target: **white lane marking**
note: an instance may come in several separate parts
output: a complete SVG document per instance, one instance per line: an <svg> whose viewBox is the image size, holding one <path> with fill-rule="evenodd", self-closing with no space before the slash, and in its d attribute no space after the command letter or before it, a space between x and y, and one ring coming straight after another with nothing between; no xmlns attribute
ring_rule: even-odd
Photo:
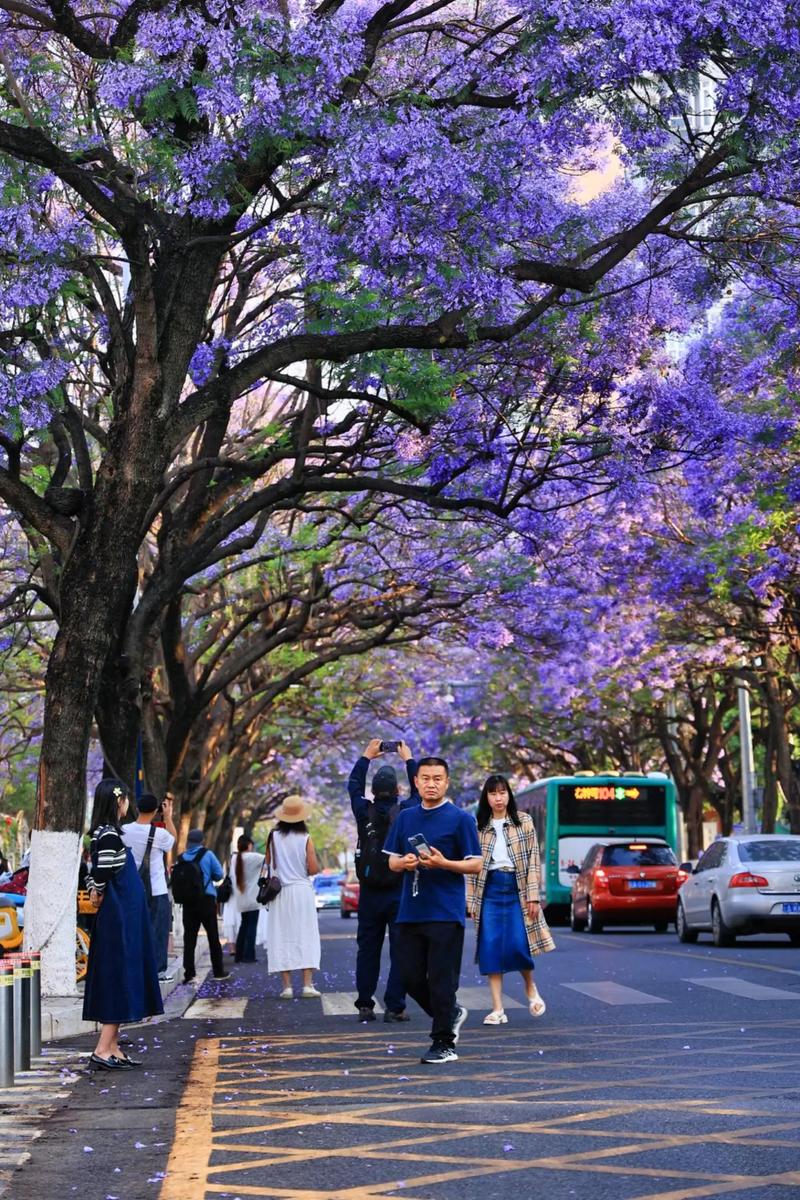
<svg viewBox="0 0 800 1200"><path fill-rule="evenodd" d="M463 987L458 990L457 997L458 1001L469 1009L477 1011L488 1011L492 1009L491 995L488 987ZM503 994L503 1003L504 1009L518 1009L524 1007L520 1002Z"/></svg>
<svg viewBox="0 0 800 1200"><path fill-rule="evenodd" d="M327 1016L351 1016L355 1019L357 1015L355 1004L357 993L341 992L323 993L322 1002L323 1014ZM374 1008L375 1013L381 1015L384 1010L376 1000Z"/></svg>
<svg viewBox="0 0 800 1200"><path fill-rule="evenodd" d="M671 1003L665 999L609 981L599 981L587 983L564 983L560 985L586 995L609 1005L656 1004Z"/></svg>
<svg viewBox="0 0 800 1200"><path fill-rule="evenodd" d="M758 1000L800 1000L800 991L792 991L771 987L732 977L712 977L704 976L683 979L687 983L708 988L742 998Z"/></svg>
<svg viewBox="0 0 800 1200"><path fill-rule="evenodd" d="M193 1002L183 1014L184 1019L210 1018L215 1019L240 1019L244 1017L248 998L202 998Z"/></svg>

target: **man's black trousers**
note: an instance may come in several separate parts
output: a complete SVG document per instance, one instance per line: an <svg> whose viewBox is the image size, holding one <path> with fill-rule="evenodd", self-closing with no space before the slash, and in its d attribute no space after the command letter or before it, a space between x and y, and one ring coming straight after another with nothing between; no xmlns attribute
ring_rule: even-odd
<svg viewBox="0 0 800 1200"><path fill-rule="evenodd" d="M378 984L381 955L387 930L389 935L389 973L383 999L385 1009L400 1013L405 1007L405 990L399 968L396 944L397 929L395 922L399 904L400 893L399 888L387 889L368 888L362 883L359 896L356 973L357 996L356 1007L374 1008L374 995Z"/></svg>
<svg viewBox="0 0 800 1200"><path fill-rule="evenodd" d="M183 955L184 975L188 979L195 975L195 952L198 933L201 925L205 929L208 939L213 975L218 976L224 973L223 959L218 932L216 898L205 894L200 904L183 904L184 946Z"/></svg>
<svg viewBox="0 0 800 1200"><path fill-rule="evenodd" d="M407 992L432 1019L431 1038L434 1043L453 1047L453 1027L457 1005L456 997L460 974L464 935L464 927L457 921L401 923L396 925L397 955Z"/></svg>

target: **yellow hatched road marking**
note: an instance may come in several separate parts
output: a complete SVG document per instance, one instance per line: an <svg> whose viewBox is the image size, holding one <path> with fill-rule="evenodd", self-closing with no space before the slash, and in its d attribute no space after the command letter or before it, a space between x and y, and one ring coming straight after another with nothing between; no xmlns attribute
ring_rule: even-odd
<svg viewBox="0 0 800 1200"><path fill-rule="evenodd" d="M642 1192L631 1200L690 1200L775 1187L800 1188L800 1171L755 1175L646 1166L640 1157L697 1144L759 1148L798 1147L798 1139L775 1134L796 1134L796 1121L775 1122L776 1113L758 1109L758 1097L774 1095L774 1088L751 1088L736 1107L708 1095L688 1099L664 1093L681 1086L664 1080L664 1044L649 1055L626 1056L624 1063L645 1095L640 1101L613 1101L608 1094L632 1085L630 1080L570 1080L569 1076L600 1064L531 1061L510 1063L502 1078L513 1094L490 1097L475 1094L481 1080L497 1079L497 1048L490 1039L478 1039L471 1073L460 1081L469 1094L418 1095L414 1085L426 1077L418 1071L398 1098L397 1080L384 1075L401 1064L363 1063L364 1053L378 1052L379 1043L365 1047L365 1038L337 1035L319 1052L297 1037L207 1039L197 1043L187 1086L177 1115L176 1134L159 1200L196 1200L225 1193L285 1200L384 1200L398 1193L411 1200L415 1190L497 1176L517 1176L526 1170L541 1176L536 1188L548 1186L548 1171L586 1176L610 1175L636 1179L668 1190ZM762 1120L764 1124L677 1134L601 1127L603 1122L641 1112L645 1110ZM553 1155L498 1157L491 1153L464 1158L458 1143L494 1132L547 1138L568 1136L591 1148ZM338 1186L286 1187L276 1184L282 1168L301 1172L333 1159L380 1164L380 1180ZM296 1129L335 1129L353 1127L351 1144L336 1147L269 1144ZM738 1049L758 1060L733 1068L744 1073L777 1069L760 1038L736 1040ZM360 1057L360 1069L316 1069L315 1063L334 1052L346 1064L354 1054ZM506 1117L500 1130L489 1129L479 1115L488 1103L501 1107ZM367 1116L378 1140L359 1142ZM535 1080L536 1096L520 1099L520 1088ZM601 1088L606 1092L603 1101L576 1094ZM532 1105L549 1109L541 1120L529 1116ZM252 1055L265 1052L263 1070L254 1069ZM527 1120L514 1120L515 1108L525 1105ZM582 1111L553 1112L554 1107L574 1109L579 1104ZM643 1066L662 1069L643 1077ZM732 1037L733 1025L716 1027ZM455 1108L466 1115L463 1120L453 1119ZM249 1139L266 1134L265 1145ZM783 1067L795 1056L784 1051ZM646 1090L661 1092L650 1101ZM781 1088L785 1103L791 1089ZM247 1124L230 1123L244 1116ZM705 1078L704 1091L714 1091ZM229 1161L213 1161L222 1153Z"/></svg>

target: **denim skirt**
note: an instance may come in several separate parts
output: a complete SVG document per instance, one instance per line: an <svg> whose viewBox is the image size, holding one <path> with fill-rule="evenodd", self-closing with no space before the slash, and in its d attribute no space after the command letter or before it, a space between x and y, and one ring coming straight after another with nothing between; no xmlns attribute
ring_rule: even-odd
<svg viewBox="0 0 800 1200"><path fill-rule="evenodd" d="M515 874L511 872L495 870L488 872L481 905L478 948L478 963L481 974L495 974L534 968L534 961L530 952Z"/></svg>

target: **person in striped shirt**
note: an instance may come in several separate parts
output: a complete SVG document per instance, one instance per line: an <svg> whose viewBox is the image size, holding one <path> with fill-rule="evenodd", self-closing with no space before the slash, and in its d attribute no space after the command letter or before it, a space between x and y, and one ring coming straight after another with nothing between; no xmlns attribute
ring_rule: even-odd
<svg viewBox="0 0 800 1200"><path fill-rule="evenodd" d="M83 1019L98 1022L101 1026L98 1042L89 1062L97 1069L126 1070L141 1065L122 1052L118 1040L120 1023L132 1023L163 1012L145 892L132 853L122 842L120 823L129 806L129 794L125 785L116 779L104 779L97 786L92 820L91 865L86 882L96 914L89 952L83 1010Z"/></svg>

